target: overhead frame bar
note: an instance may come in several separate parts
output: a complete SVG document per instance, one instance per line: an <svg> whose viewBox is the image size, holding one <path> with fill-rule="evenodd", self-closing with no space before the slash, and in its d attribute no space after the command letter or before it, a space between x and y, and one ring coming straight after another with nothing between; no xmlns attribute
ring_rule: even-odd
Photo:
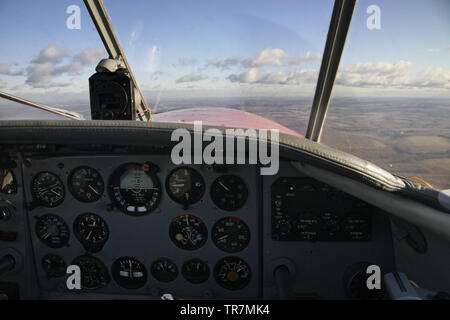
<svg viewBox="0 0 450 320"><path fill-rule="evenodd" d="M315 94L311 111L306 136L308 139L319 142L325 120L330 98L346 39L357 0L336 0L334 6L326 43L316 88Z"/></svg>
<svg viewBox="0 0 450 320"><path fill-rule="evenodd" d="M63 109L49 106L34 102L25 99L0 91L0 98L2 98L28 106L42 110L73 120L86 120L81 114Z"/></svg>
<svg viewBox="0 0 450 320"><path fill-rule="evenodd" d="M110 58L121 61L127 70L133 83L141 98L140 104L136 106L136 112L139 119L143 121L151 121L152 119L151 112L138 85L131 68L126 58L126 56L115 32L110 18L102 0L83 0L95 25L97 30L108 53Z"/></svg>

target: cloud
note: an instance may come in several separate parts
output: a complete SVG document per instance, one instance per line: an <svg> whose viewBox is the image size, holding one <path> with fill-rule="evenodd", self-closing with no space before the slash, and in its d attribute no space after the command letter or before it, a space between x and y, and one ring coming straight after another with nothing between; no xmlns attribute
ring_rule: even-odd
<svg viewBox="0 0 450 320"><path fill-rule="evenodd" d="M61 87L70 85L70 83L58 83L52 82L58 77L64 75L76 75L81 73L85 67L95 65L102 57L106 57L106 51L102 48L87 48L74 55L71 59L67 49L61 47L59 43L54 43L41 50L37 58L31 61L31 63L26 69L26 74L27 78L25 83L35 88Z"/></svg>
<svg viewBox="0 0 450 320"><path fill-rule="evenodd" d="M56 78L64 74L73 75L79 74L82 71L83 67L82 65L77 63L73 64L59 65L55 65L48 62L46 63L36 63L32 64L26 69L27 75L26 84L36 88L41 88L54 86L56 87L63 86L60 84L56 84L52 82ZM66 84L63 85L66 86Z"/></svg>
<svg viewBox="0 0 450 320"><path fill-rule="evenodd" d="M57 63L61 61L69 55L67 49L61 47L59 42L55 43L53 43L41 50L38 56L35 60L32 61L35 63Z"/></svg>
<svg viewBox="0 0 450 320"><path fill-rule="evenodd" d="M450 69L436 68L429 68L419 72L414 72L414 67L413 62L401 60L393 63L387 62L365 63L361 63L351 66L341 68L336 79L336 84L351 87L395 88L431 88L450 89Z"/></svg>
<svg viewBox="0 0 450 320"><path fill-rule="evenodd" d="M303 62L310 61L320 61L322 58L322 54L318 52L309 51L302 55L297 56L293 56L281 49L277 48L266 48L253 57L248 59L230 58L219 60L212 60L208 61L207 66L213 66L223 70L235 65L242 64L243 67L250 68L257 68L269 66L276 67L280 67L288 65L298 65Z"/></svg>
<svg viewBox="0 0 450 320"><path fill-rule="evenodd" d="M288 60L288 64L292 66L293 65L298 65L301 63L309 61L321 61L322 59L322 53L318 52L316 52L308 51L306 54L298 56L299 57L290 57Z"/></svg>
<svg viewBox="0 0 450 320"><path fill-rule="evenodd" d="M283 60L290 57L284 50L277 48L274 49L269 48L262 50L259 54L252 58L243 61L242 63L244 66L254 68L254 67L275 66L283 66L284 64Z"/></svg>
<svg viewBox="0 0 450 320"><path fill-rule="evenodd" d="M84 66L85 65L95 65L103 58L107 58L108 54L104 48L88 48L84 49L73 57L73 61L78 63Z"/></svg>
<svg viewBox="0 0 450 320"><path fill-rule="evenodd" d="M236 75L237 74L232 74L227 77L228 80L232 82L245 83L257 83L257 82L260 78L260 74L258 69L256 68L251 68L251 69L243 73Z"/></svg>
<svg viewBox="0 0 450 320"><path fill-rule="evenodd" d="M438 48L429 48L431 49L427 49L427 53L439 53L441 50Z"/></svg>
<svg viewBox="0 0 450 320"><path fill-rule="evenodd" d="M206 75L195 75L192 73L190 74L188 74L181 77L176 80L176 84L177 83L194 82L203 80L208 79L208 76Z"/></svg>
<svg viewBox="0 0 450 320"><path fill-rule="evenodd" d="M211 66L224 70L236 65L240 64L241 62L239 58L225 58L227 59L215 60L209 60L207 64L207 66Z"/></svg>
<svg viewBox="0 0 450 320"><path fill-rule="evenodd" d="M1 63L0 61L0 75L17 76L22 75L24 74L24 70L22 70L12 71L10 66L4 63Z"/></svg>
<svg viewBox="0 0 450 320"><path fill-rule="evenodd" d="M271 72L263 74L256 68L252 68L246 72L239 74L232 74L227 77L228 80L232 82L244 83L253 84L266 84L289 85L295 85L315 83L317 79L318 71L313 69L302 69L286 72L279 71L277 72Z"/></svg>

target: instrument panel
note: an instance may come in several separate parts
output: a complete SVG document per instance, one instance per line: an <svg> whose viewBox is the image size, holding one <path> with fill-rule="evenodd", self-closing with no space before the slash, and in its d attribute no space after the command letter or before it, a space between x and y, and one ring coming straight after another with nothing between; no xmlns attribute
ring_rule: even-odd
<svg viewBox="0 0 450 320"><path fill-rule="evenodd" d="M258 239L259 235L258 201L256 192L257 168L232 167L226 171L209 166L189 166L177 167L166 161L168 156L104 156L31 157L23 168L25 189L30 225L33 231L32 239L40 287L45 292L68 292L65 288L66 275L63 271L67 265L78 264L83 275L81 281L82 291L107 294L141 294L159 296L165 293L174 293L195 298L210 297L234 298L239 297L257 297L260 291L258 280L260 271Z"/></svg>
<svg viewBox="0 0 450 320"><path fill-rule="evenodd" d="M84 155L58 154L46 156L32 154L23 156L18 165L1 171L1 197L9 199L12 205L2 206L2 229L14 223L27 224L28 234L2 233L2 237L17 248L21 245L32 246L27 254L17 256L17 251L10 251L31 270L27 278L36 284L40 298L94 298L159 299L165 292L180 298L203 299L278 298L273 272L279 265L289 268L295 296L315 299L319 297L332 298L357 297L358 293L347 293L348 288L357 288L354 275L363 272L361 267L374 262L389 271L393 263L392 242L389 219L382 211L340 191L298 173L288 161L281 161L278 175L261 177L257 166L210 166L204 165L174 166L166 154L88 154ZM66 267L76 264L81 270L81 290L68 290Z"/></svg>

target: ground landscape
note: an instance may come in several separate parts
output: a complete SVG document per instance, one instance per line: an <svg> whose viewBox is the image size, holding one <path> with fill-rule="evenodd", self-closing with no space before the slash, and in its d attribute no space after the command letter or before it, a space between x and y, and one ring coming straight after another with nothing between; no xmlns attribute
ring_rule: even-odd
<svg viewBox="0 0 450 320"><path fill-rule="evenodd" d="M335 98L331 102L322 138L323 143L371 161L393 173L408 177L417 176L440 189L450 189L450 101L434 99L399 99L375 98L369 99L345 98ZM267 117L303 134L306 130L312 100L303 98L208 98L206 99L161 99L156 112L160 112L191 107L230 107ZM9 103L0 102L0 119L57 119L58 117L18 105L13 106ZM88 102L66 105L65 108L79 112L89 117Z"/></svg>

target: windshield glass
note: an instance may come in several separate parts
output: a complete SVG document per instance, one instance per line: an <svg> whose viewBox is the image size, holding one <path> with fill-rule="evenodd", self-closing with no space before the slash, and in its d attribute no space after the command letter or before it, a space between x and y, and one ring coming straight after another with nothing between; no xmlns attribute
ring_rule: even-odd
<svg viewBox="0 0 450 320"><path fill-rule="evenodd" d="M152 109L153 113L193 107L230 107L258 114L281 123L301 133L305 133L319 68L333 7L333 1L222 1L140 1L138 6L130 6L125 2L105 1L108 10L136 77Z"/></svg>
<svg viewBox="0 0 450 320"><path fill-rule="evenodd" d="M306 132L310 111L334 1L136 1L131 5L124 1L104 0L106 7L134 73L153 114L195 107L225 107L247 111L280 123L302 134ZM424 1L372 1L360 0L356 9L342 59L322 137L322 142L374 162L389 171L409 177L418 176L439 188L450 188L450 47L449 1L444 0ZM88 78L94 73L98 61L107 55L83 2L79 0L14 1L4 0L0 4L0 35L3 43L0 58L0 90L31 100L78 112L90 119ZM55 115L0 99L0 119L62 119Z"/></svg>
<svg viewBox="0 0 450 320"><path fill-rule="evenodd" d="M82 113L86 118L90 118L88 78L95 72L95 67L101 58L106 58L107 54L84 5L82 1L64 0L25 1L1 0L0 5L0 36L1 42L0 63L0 90L22 98ZM21 119L63 119L50 113L5 100L0 98L0 119L4 120ZM68 17L79 12L81 24L68 27Z"/></svg>
<svg viewBox="0 0 450 320"><path fill-rule="evenodd" d="M301 133L305 133L319 68L334 1L133 1L133 6L124 1L103 1L138 82L153 113L191 107L230 107L258 114L279 122ZM95 65L103 55L101 43L82 1L8 1L2 1L0 13L0 34L5 41L0 60L5 70L0 75L1 90L26 98L81 112L89 118L89 96L88 77L95 72ZM81 29L68 29L66 8L73 4L80 7ZM52 117L40 111L14 112L16 105L1 111L0 118L34 118L36 112L42 117ZM42 62L41 56L53 51L53 58ZM18 30L14 37L10 35L11 30ZM84 68L78 67L81 60Z"/></svg>
<svg viewBox="0 0 450 320"><path fill-rule="evenodd" d="M408 177L418 177L438 188L450 188L450 21L448 17L450 10L450 2L446 0L422 1L399 0L395 1L375 1L379 4L380 22L379 28L369 29L367 21L371 14L366 13L374 1L360 0L356 9L342 58L323 132L321 142L371 161L391 172Z"/></svg>

